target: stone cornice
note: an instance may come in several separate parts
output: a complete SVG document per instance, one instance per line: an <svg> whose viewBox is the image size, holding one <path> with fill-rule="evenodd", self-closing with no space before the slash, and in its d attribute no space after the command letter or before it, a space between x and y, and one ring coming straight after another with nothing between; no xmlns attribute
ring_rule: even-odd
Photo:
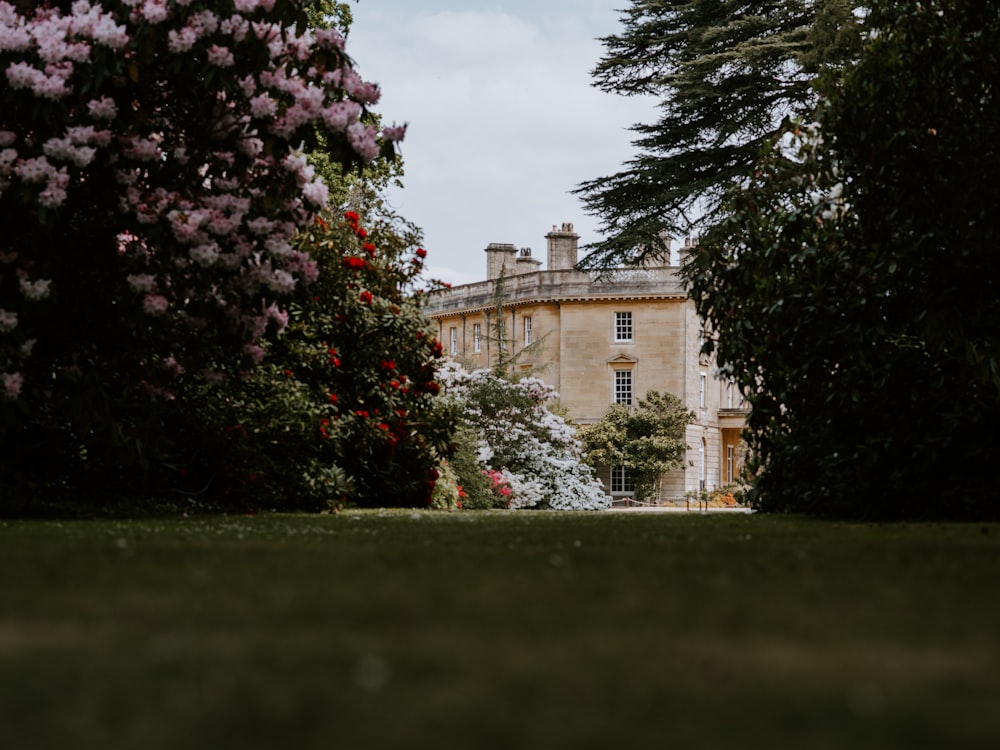
<svg viewBox="0 0 1000 750"><path fill-rule="evenodd" d="M542 304L555 304L596 301L686 299L686 294L677 276L675 267L654 267L656 268L617 269L599 274L572 270L554 271L541 271L506 277L504 281L503 307L509 307ZM449 317L458 314L478 314L495 307L496 281L483 281L433 292L429 296L424 311L431 318Z"/></svg>

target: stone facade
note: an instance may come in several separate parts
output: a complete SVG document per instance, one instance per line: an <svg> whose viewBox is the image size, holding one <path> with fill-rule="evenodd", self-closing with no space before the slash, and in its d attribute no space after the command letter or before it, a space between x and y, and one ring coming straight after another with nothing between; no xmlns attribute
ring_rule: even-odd
<svg viewBox="0 0 1000 750"><path fill-rule="evenodd" d="M703 327L681 285L675 265L610 270L602 273L577 271L578 236L567 222L546 235L548 246L547 269L525 249L519 251L514 245L493 243L487 247L487 280L434 293L427 309L446 352L470 368L493 366L499 360L497 330L519 356L513 366L534 370L536 375L556 388L571 420L578 425L598 422L612 403L630 396L633 402L652 390L674 393L697 415L687 429L687 468L666 476L659 500L675 499L700 488L711 489L731 483L739 469L739 435L746 413L738 393L726 382L719 379L713 362L700 354ZM607 490L615 495L628 496L612 487L610 467L601 474Z"/></svg>

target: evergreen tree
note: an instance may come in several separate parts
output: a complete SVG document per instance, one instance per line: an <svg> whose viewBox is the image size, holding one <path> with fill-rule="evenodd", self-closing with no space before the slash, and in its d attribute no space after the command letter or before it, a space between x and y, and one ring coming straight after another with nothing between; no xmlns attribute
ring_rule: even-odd
<svg viewBox="0 0 1000 750"><path fill-rule="evenodd" d="M758 509L802 511L841 517L998 517L991 467L999 445L995 427L1000 415L1000 267L996 259L1000 176L998 72L1000 68L1000 4L995 0L927 0L917 5L881 0L871 3L869 42L856 63L824 82L824 101L810 126L793 127L759 160L753 177L728 196L725 216L702 240L682 271L699 311L717 334L718 363L750 390L749 438L754 456L752 502Z"/></svg>
<svg viewBox="0 0 1000 750"><path fill-rule="evenodd" d="M816 72L842 56L853 45L855 24L850 0L634 0L623 14L623 32L603 39L608 51L593 72L595 86L609 93L658 97L661 118L653 124L635 124L637 156L615 175L586 181L576 189L588 211L601 219L605 238L581 264L590 267L606 267L655 259L666 252L662 237L689 235L701 222L711 222L716 216L718 203L725 189L749 171L763 144L776 132L783 119L806 113L815 102L810 83Z"/></svg>

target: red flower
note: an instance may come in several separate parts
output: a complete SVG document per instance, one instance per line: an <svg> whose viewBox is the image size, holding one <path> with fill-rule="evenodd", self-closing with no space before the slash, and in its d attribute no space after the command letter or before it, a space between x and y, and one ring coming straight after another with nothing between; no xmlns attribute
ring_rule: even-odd
<svg viewBox="0 0 1000 750"><path fill-rule="evenodd" d="M318 215L315 220L316 224L324 230L329 230L329 224L320 217Z"/></svg>
<svg viewBox="0 0 1000 750"><path fill-rule="evenodd" d="M392 371L396 369L396 365L394 361L390 360L382 360L380 364L381 369L389 371Z"/></svg>
<svg viewBox="0 0 1000 750"><path fill-rule="evenodd" d="M357 416L366 419L368 419L370 415L368 411L360 410L356 410L355 413Z"/></svg>
<svg viewBox="0 0 1000 750"><path fill-rule="evenodd" d="M344 218L351 222L358 222L360 219L359 215L353 211L349 211L344 213Z"/></svg>
<svg viewBox="0 0 1000 750"><path fill-rule="evenodd" d="M428 381L424 386L424 391L430 394L435 395L440 394L440 388L439 384L433 381Z"/></svg>
<svg viewBox="0 0 1000 750"><path fill-rule="evenodd" d="M439 341L435 341L431 347L431 353L433 357L438 358L443 356L443 349L442 345Z"/></svg>
<svg viewBox="0 0 1000 750"><path fill-rule="evenodd" d="M342 259L342 264L352 270L361 270L367 267L367 261L361 257L349 256Z"/></svg>
<svg viewBox="0 0 1000 750"><path fill-rule="evenodd" d="M339 399L337 395L333 393L329 393L329 399L331 403L338 403Z"/></svg>
<svg viewBox="0 0 1000 750"><path fill-rule="evenodd" d="M365 242L363 245L363 248L371 258L375 257L376 248L374 244Z"/></svg>
<svg viewBox="0 0 1000 750"><path fill-rule="evenodd" d="M424 258L428 255L426 250L422 248L418 248L416 251L416 255L420 258Z"/></svg>
<svg viewBox="0 0 1000 750"><path fill-rule="evenodd" d="M371 292L367 290L365 290L360 293L359 298L362 303L370 305L373 301L373 296Z"/></svg>

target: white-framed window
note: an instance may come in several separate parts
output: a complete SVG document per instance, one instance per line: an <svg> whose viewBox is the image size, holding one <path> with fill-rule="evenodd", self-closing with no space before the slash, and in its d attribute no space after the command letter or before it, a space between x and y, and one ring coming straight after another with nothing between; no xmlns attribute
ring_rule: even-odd
<svg viewBox="0 0 1000 750"><path fill-rule="evenodd" d="M614 371L614 403L619 404L632 405L632 400L633 390L632 371L627 369L618 369Z"/></svg>
<svg viewBox="0 0 1000 750"><path fill-rule="evenodd" d="M479 354L482 350L482 329L481 324L477 323L473 325L474 352Z"/></svg>
<svg viewBox="0 0 1000 750"><path fill-rule="evenodd" d="M699 405L701 409L705 409L706 405L707 373L703 372L700 374L699 387Z"/></svg>
<svg viewBox="0 0 1000 750"><path fill-rule="evenodd" d="M727 446L726 471L726 484L732 484L734 477L734 446L731 445Z"/></svg>
<svg viewBox="0 0 1000 750"><path fill-rule="evenodd" d="M633 495L635 491L634 481L627 471L626 467L620 465L612 467L611 472L611 491L613 495Z"/></svg>
<svg viewBox="0 0 1000 750"><path fill-rule="evenodd" d="M731 381L727 385L727 408L733 409L734 405L734 385Z"/></svg>
<svg viewBox="0 0 1000 750"><path fill-rule="evenodd" d="M614 325L614 341L619 342L633 342L633 320L631 311L624 312L615 312Z"/></svg>
<svg viewBox="0 0 1000 750"><path fill-rule="evenodd" d="M532 318L529 316L525 316L523 319L524 331L524 345L529 346L532 342Z"/></svg>
<svg viewBox="0 0 1000 750"><path fill-rule="evenodd" d="M458 348L458 329L455 327L450 327L450 353L453 355L457 354Z"/></svg>

